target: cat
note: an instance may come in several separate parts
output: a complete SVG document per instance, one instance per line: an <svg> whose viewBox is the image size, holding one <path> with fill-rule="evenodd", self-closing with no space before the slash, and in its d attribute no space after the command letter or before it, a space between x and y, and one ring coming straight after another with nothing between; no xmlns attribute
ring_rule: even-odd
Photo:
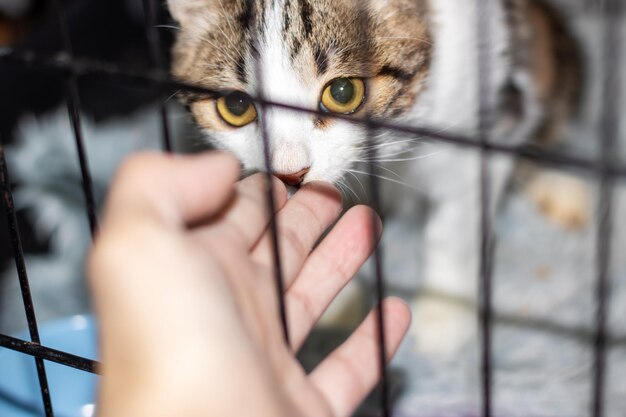
<svg viewBox="0 0 626 417"><path fill-rule="evenodd" d="M370 117L404 125L428 126L469 137L477 136L479 120L477 0L168 0L170 12L181 27L174 47L172 73L178 80L228 93L217 99L189 92L180 95L213 146L232 152L247 170L265 170L262 134L270 138L271 171L291 187L317 180L342 184L347 174L356 174L355 165L369 159L368 146L376 147L377 162L392 164L401 152L413 150L415 142L388 131L377 130L371 145L366 127L343 120L281 108L257 109L249 96L260 96L270 101L351 118ZM496 144L548 143L558 137L560 128L574 110L581 77L574 43L549 7L535 0L486 0L491 43L483 58L491 71L485 104L494 116L490 137ZM425 228L424 285L428 291L475 299L477 290L480 204L480 153L474 149L427 141L420 152L437 155L392 168L404 181L421 190L419 194L396 189L383 199L391 203L386 216L413 216L417 200L426 196L429 214ZM418 350L426 354L452 354L475 329L475 319L458 306L425 294L415 301L415 331ZM489 210L493 214L515 167L513 158L494 158L491 162L491 200Z"/></svg>

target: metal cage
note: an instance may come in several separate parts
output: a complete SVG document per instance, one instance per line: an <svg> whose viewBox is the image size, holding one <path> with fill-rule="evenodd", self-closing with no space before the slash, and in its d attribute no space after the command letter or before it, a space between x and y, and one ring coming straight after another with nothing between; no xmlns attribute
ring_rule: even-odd
<svg viewBox="0 0 626 417"><path fill-rule="evenodd" d="M596 255L596 324L594 334L594 356L591 417L603 417L606 358L607 354L607 319L610 284L608 269L611 253L611 237L613 217L613 191L616 181L626 179L626 166L620 165L616 155L619 120L620 50L619 20L623 2L619 0L589 0L586 12L599 15L603 21L604 67L602 118L597 134L601 141L601 151L597 158L589 159L552 152L491 142L489 136L491 118L487 102L491 70L486 59L479 59L480 91L478 139L418 127L402 126L376 119L356 120L269 101L258 95L251 99L262 108L274 106L296 111L338 118L367 126L370 139L376 130L391 130L417 138L425 138L479 151L481 156L481 215L478 220L481 230L481 245L476 250L480 260L479 323L481 346L481 360L477 365L481 376L482 416L493 416L492 406L493 374L492 365L492 279L493 249L492 226L488 212L490 173L488 161L492 155L505 155L560 168L571 167L589 172L597 178L601 187L600 197L597 202L600 215L596 227L598 245ZM7 63L63 76L65 83L65 95L82 176L86 215L93 235L98 226L91 176L83 141L77 80L86 75L135 84L160 92L163 97L172 91L180 90L218 97L220 92L178 82L169 77L164 62L162 43L156 26L158 1L143 0L146 28L145 35L149 43L152 67L139 70L128 68L118 63L89 60L74 56L62 0L53 0L53 4L62 36L63 49L53 54L34 50L0 50L0 65ZM0 333L0 346L32 356L36 364L43 405L47 417L54 415L44 361L50 361L91 373L98 373L98 365L96 361L46 347L40 340L37 319L29 287L29 282L12 193L4 149L0 143L0 183L3 203L10 230L10 237L31 340L22 340ZM391 416L387 373L385 369L385 346L382 311L379 309L378 326L382 375L381 415ZM480 58L488 55L490 41L487 0L478 3L479 46L476 52ZM385 293L381 251L384 247L375 251L376 300L380 304ZM172 152L167 107L162 103L159 110L162 123L162 147L165 152ZM281 272L277 267L276 288L281 302L280 311L287 339L287 318L284 306ZM374 210L381 205L377 179L374 175L370 184ZM275 265L280 265L276 221L271 221L271 229L274 245ZM269 169L268 137L264 131L265 162ZM268 198L268 209L274 214L273 199ZM371 174L377 168L370 164Z"/></svg>

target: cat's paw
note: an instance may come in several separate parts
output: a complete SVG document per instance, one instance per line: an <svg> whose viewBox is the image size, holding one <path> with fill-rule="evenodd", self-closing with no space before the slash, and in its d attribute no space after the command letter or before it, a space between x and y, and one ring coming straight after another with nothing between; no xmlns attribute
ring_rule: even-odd
<svg viewBox="0 0 626 417"><path fill-rule="evenodd" d="M418 354L440 359L453 359L460 351L476 330L476 316L471 309L444 300L432 299L428 297L420 297L413 304L414 317L412 323L412 332L415 339L415 350Z"/></svg>
<svg viewBox="0 0 626 417"><path fill-rule="evenodd" d="M574 230L582 228L589 224L591 213L589 186L583 181L569 174L556 171L545 171L536 175L528 185L527 190L529 195L538 206L540 211L550 220L567 229Z"/></svg>

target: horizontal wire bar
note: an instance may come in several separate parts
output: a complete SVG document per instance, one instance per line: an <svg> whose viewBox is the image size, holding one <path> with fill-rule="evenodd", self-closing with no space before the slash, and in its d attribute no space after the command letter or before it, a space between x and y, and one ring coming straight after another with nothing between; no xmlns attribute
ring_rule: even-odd
<svg viewBox="0 0 626 417"><path fill-rule="evenodd" d="M97 374L99 366L99 362L79 356L51 348L3 334L0 334L0 346L12 350L26 354L42 360L46 360L87 372Z"/></svg>
<svg viewBox="0 0 626 417"><path fill-rule="evenodd" d="M482 143L470 137L448 133L428 127L401 125L374 119L368 123L373 128L416 136L414 140L418 143L427 138L444 143L478 149L538 162L557 167L569 167L584 170L594 174L626 179L626 166L615 164L608 166L599 165L597 161L527 146L510 145L490 142ZM79 76L100 76L146 84L156 83L173 91L182 90L214 97L223 95L229 92L204 87L173 80L161 72L150 69L132 69L105 62L78 58L70 59L67 55L61 54L52 55L21 51L0 54L0 62L9 62L42 70L52 70L62 72L73 71ZM254 102L262 106L275 107L340 120L359 125L367 125L368 121L344 115L330 115L320 110L308 109L283 103L252 97Z"/></svg>

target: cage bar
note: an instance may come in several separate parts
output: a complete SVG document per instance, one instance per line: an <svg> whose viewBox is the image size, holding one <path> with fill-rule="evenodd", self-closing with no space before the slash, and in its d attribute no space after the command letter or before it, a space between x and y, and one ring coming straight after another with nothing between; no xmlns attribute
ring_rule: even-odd
<svg viewBox="0 0 626 417"><path fill-rule="evenodd" d="M98 362L90 359L53 349L34 342L30 342L6 335L0 334L0 346L32 356L50 361L90 373L96 373L99 366Z"/></svg>
<svg viewBox="0 0 626 417"><path fill-rule="evenodd" d="M383 304L386 294L385 288L383 247L378 244L378 238L375 232L378 228L378 213L382 213L382 208L380 192L380 177L379 168L376 164L378 149L374 144L376 129L371 113L367 111L364 118L365 138L367 153L367 171L369 178L368 184L371 197L368 202L373 210L371 221L373 245L374 250L372 256L374 264L376 323L376 335L379 347L377 360L380 374L380 412L383 417L390 417L393 413L389 393L389 375L387 365L387 345L385 327L385 315ZM372 49L369 21L369 13L365 2L360 2L358 11L361 46L368 50ZM370 67L369 72L372 72Z"/></svg>
<svg viewBox="0 0 626 417"><path fill-rule="evenodd" d="M599 4L603 22L602 44L604 45L603 56L604 67L603 98L600 127L601 146L598 164L601 169L598 209L596 267L596 288L595 292L596 310L596 328L594 338L593 366L592 417L603 417L605 413L604 401L606 380L607 334L607 325L609 308L611 251L612 253L614 189L615 178L607 169L615 164L616 146L618 138L620 114L619 110L621 85L620 74L621 54L620 29L622 0L600 0Z"/></svg>
<svg viewBox="0 0 626 417"><path fill-rule="evenodd" d="M490 0L478 0L476 9L478 72L478 136L480 147L480 236L479 269L479 310L478 315L481 346L480 370L481 380L481 404L483 417L492 417L492 323L493 311L492 307L493 253L493 247L491 209L491 183L490 166L491 152L486 145L489 140L492 127L492 111L489 102L490 92L490 82L492 77L491 58L491 23Z"/></svg>
<svg viewBox="0 0 626 417"><path fill-rule="evenodd" d="M71 123L76 145L82 179L83 191L85 197L87 217L88 217L92 239L96 232L98 227L98 222L96 212L96 206L93 189L93 185L84 143L83 134L81 126L80 105L80 99L78 87L77 74L71 71L66 79L66 95L68 112ZM60 0L54 0L53 5L57 17L62 40L62 47L67 59L71 62L74 57L69 28L63 7Z"/></svg>
<svg viewBox="0 0 626 417"><path fill-rule="evenodd" d="M275 285L281 323L286 344L290 346L290 336L288 326L288 322L285 299L285 291L280 252L279 232L276 214L276 206L274 196L272 171L271 170L270 141L266 125L265 107L261 105L261 118L260 122L261 134L263 145L264 162L266 169L265 173L267 186L267 209L270 215L270 220L269 229L271 238L273 257ZM261 75L260 69L260 65L257 64L257 75Z"/></svg>
<svg viewBox="0 0 626 417"><path fill-rule="evenodd" d="M159 71L166 72L165 63L163 56L161 38L157 26L158 21L156 8L153 0L143 0L143 7L146 26L145 30L149 46L150 55L153 66ZM169 124L167 105L165 101L159 102L159 110L161 122L162 136L162 143L163 149L167 152L172 152L171 131Z"/></svg>
<svg viewBox="0 0 626 417"><path fill-rule="evenodd" d="M270 221L269 226L273 255L275 287L278 302L279 314L286 346L290 346L290 335L288 325L288 321L285 298L284 274L283 274L280 251L279 232L277 220L277 208L275 202L275 196L273 186L273 180L271 162L270 137L267 129L265 100L259 100L260 110L260 124L267 188L267 208ZM253 53L255 65L255 74L258 81L257 97L263 98L263 70L262 63L258 54ZM247 25L254 27L260 14L264 10L258 10L254 0L247 0L247 6L252 11L250 20ZM260 41L258 38L256 30L252 30L253 38L251 43L256 51L260 50Z"/></svg>
<svg viewBox="0 0 626 417"><path fill-rule="evenodd" d="M548 151L523 145L513 145L488 141L483 144L468 136L443 131L427 126L411 126L387 122L376 118L368 123L374 128L409 135L417 143L427 138L440 142L467 148L483 149L489 153L515 157L559 168L578 168L600 177L602 171L613 177L626 181L626 164L618 164L608 167L599 167L597 160L579 157L556 151ZM154 72L133 70L124 66L84 59L76 58L69 60L59 56L31 51L12 51L4 55L0 54L0 62L8 62L34 69L64 73L72 72L80 76L94 76L134 83L138 85L151 85L158 84L172 91L181 90L213 97L221 96L228 92L215 90L196 85L177 81ZM261 107L275 107L318 116L329 116L319 110L310 109L253 96L251 98L253 102ZM331 115L335 119L358 125L366 125L366 121L343 115Z"/></svg>
<svg viewBox="0 0 626 417"><path fill-rule="evenodd" d="M381 379L380 384L381 393L380 396L382 417L391 417L391 407L389 395L389 381L387 367L387 346L385 328L385 315L383 307L383 302L386 295L384 275L383 271L384 265L383 249L381 245L378 245L377 236L374 231L372 238L374 245L373 259L374 263L376 298L376 308L377 306L376 318L377 336L379 344L378 359ZM380 186L379 175L377 167L373 161L376 159L377 149L373 144L373 138L375 134L375 130L368 125L366 141L368 149L368 172L370 176L369 183L369 188L371 196L370 204L373 210L371 221L373 231L378 230L378 222L377 213L382 213L381 207Z"/></svg>
<svg viewBox="0 0 626 417"><path fill-rule="evenodd" d="M0 188L2 192L2 197L5 208L11 236L11 242L26 316L27 320L30 337L33 344L39 345L41 344L35 310L32 299L21 240L10 183L4 148L0 141ZM46 417L53 417L54 414L50 396L49 386L44 362L40 357L34 357L35 361L42 399L43 404Z"/></svg>

